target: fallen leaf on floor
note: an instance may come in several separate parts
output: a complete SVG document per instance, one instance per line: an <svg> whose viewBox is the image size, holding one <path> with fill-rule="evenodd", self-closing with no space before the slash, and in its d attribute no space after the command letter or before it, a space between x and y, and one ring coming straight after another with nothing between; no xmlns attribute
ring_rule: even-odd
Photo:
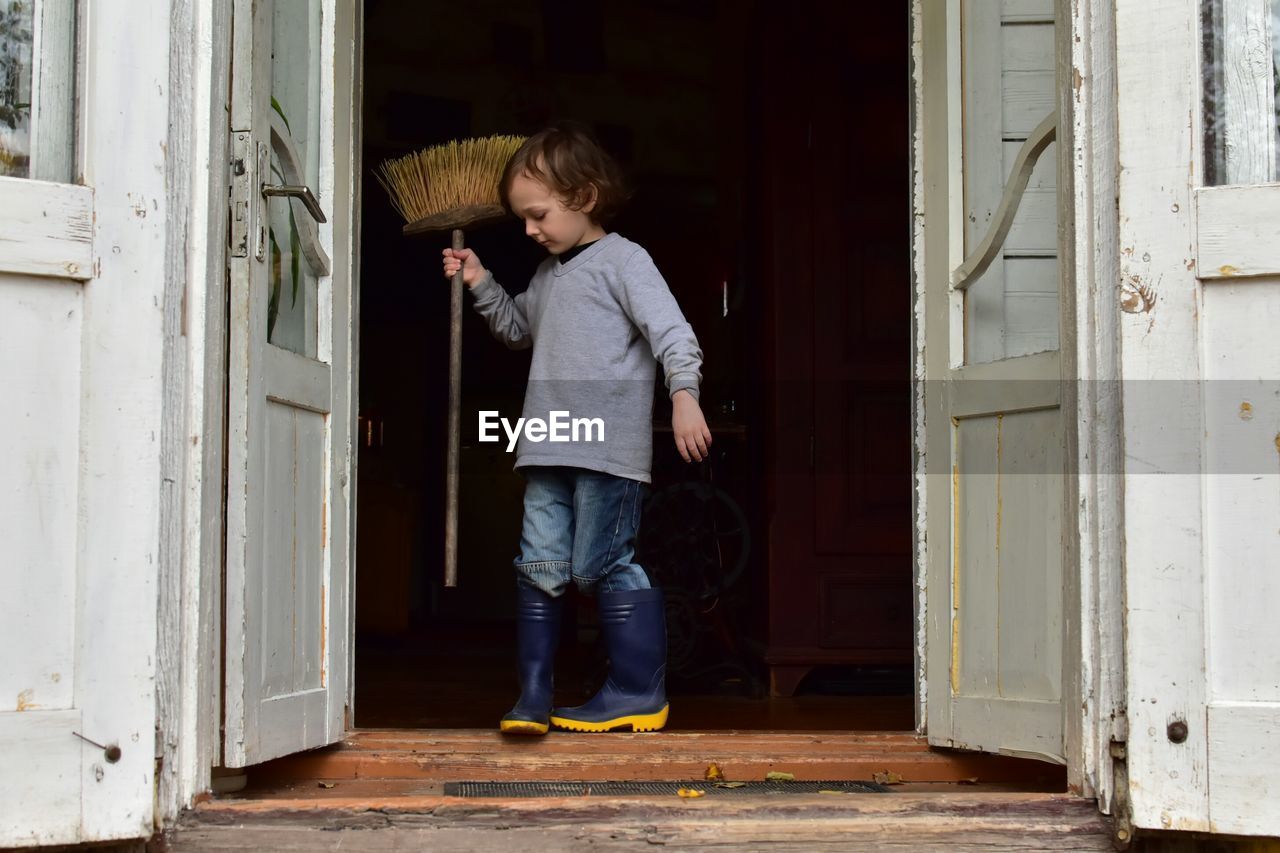
<svg viewBox="0 0 1280 853"><path fill-rule="evenodd" d="M708 766L705 773L705 779L709 781L715 781L722 780L724 777L723 773L717 763L712 762Z"/></svg>
<svg viewBox="0 0 1280 853"><path fill-rule="evenodd" d="M330 782L319 782L318 787L325 789L331 789L336 787L336 783Z"/></svg>
<svg viewBox="0 0 1280 853"><path fill-rule="evenodd" d="M716 788L733 789L744 787L746 783L741 781L722 781L714 783Z"/></svg>
<svg viewBox="0 0 1280 853"><path fill-rule="evenodd" d="M771 771L766 774L766 780L773 781L795 781L795 776L791 773L779 771Z"/></svg>
<svg viewBox="0 0 1280 853"><path fill-rule="evenodd" d="M890 785L901 784L905 781L901 775L893 771L885 770L885 771L873 773L873 781L879 784Z"/></svg>
<svg viewBox="0 0 1280 853"><path fill-rule="evenodd" d="M818 791L819 794L836 795L841 795L846 792L839 790L822 789Z"/></svg>
<svg viewBox="0 0 1280 853"><path fill-rule="evenodd" d="M677 794L682 798L696 798L705 796L705 791L703 790L687 788L679 788Z"/></svg>

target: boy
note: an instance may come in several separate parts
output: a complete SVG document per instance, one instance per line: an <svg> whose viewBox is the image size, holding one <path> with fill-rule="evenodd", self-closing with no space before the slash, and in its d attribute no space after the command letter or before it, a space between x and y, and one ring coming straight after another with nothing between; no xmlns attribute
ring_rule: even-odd
<svg viewBox="0 0 1280 853"><path fill-rule="evenodd" d="M552 411L603 422L602 440L549 443L520 435L515 466L527 478L520 555L515 561L518 577L517 657L522 696L499 726L507 734L545 734L549 724L577 731L654 730L664 727L668 713L664 682L666 643L663 597L632 558L652 456L652 389L657 365L661 363L673 408L673 431L677 449L686 461L703 459L712 440L698 402L702 357L698 342L647 251L603 226L625 198L617 166L589 135L575 126L557 125L531 136L508 162L499 189L505 207L525 222L526 233L553 255L539 266L526 292L510 298L471 250L443 250L444 275L449 278L459 269L493 335L512 349L534 348L522 417L550 420ZM552 670L558 639L562 597L571 581L586 593L596 592L611 672L603 688L583 706L552 709Z"/></svg>

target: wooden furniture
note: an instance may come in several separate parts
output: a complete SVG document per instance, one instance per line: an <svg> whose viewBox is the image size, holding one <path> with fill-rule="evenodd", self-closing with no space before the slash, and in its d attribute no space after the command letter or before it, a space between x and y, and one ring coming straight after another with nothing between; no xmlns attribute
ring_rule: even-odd
<svg viewBox="0 0 1280 853"><path fill-rule="evenodd" d="M908 665L912 662L911 393L909 207L907 17L899 8L807 2L802 9L761 7L760 32L769 34L762 57L762 163L765 374L772 399L767 401L768 513L768 664L773 695L791 695L808 672L820 665Z"/></svg>

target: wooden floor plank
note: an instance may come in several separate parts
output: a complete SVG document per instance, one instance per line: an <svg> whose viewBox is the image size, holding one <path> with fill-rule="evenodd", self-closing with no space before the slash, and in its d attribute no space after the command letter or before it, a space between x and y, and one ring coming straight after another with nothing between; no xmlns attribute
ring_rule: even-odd
<svg viewBox="0 0 1280 853"><path fill-rule="evenodd" d="M933 749L912 733L673 733L585 735L556 734L542 738L506 738L494 732L473 730L360 731L339 745L270 762L250 769L250 782L256 787L276 785L293 780L395 779L454 781L614 780L618 781L702 779L708 765L715 761L728 778L742 780L763 779L770 770L788 772L803 780L870 779L885 772L909 782L1017 782L1065 790L1065 776L1062 767L1024 759Z"/></svg>
<svg viewBox="0 0 1280 853"><path fill-rule="evenodd" d="M647 850L656 845L678 850L753 849L766 845L780 851L875 850L1109 850L1109 828L1093 803L1059 793L1066 784L1060 768L1040 762L933 749L910 732L723 732L556 736L507 740L489 730L376 730L355 732L344 743L252 768L248 790L199 804L168 837L169 849L178 853L203 853L214 850L475 851L620 849ZM589 780L701 780L713 760L729 780L762 779L769 770L786 770L802 780L868 779L887 771L905 782L886 794L752 795L685 800L678 797L464 798L442 796L446 781Z"/></svg>
<svg viewBox="0 0 1280 853"><path fill-rule="evenodd" d="M231 795L218 799L223 808L234 808L233 803L271 801L278 804L287 801L297 804L308 802L330 802L340 798L363 802L370 809L392 807L404 802L407 797L443 797L446 783L432 780L362 778L338 780L294 780L257 788L249 795ZM1027 792L1056 793L1058 789L1047 786L1037 788L1021 782L961 782L902 782L889 786L892 793L927 793L938 795ZM693 782L695 787L706 783Z"/></svg>
<svg viewBox="0 0 1280 853"><path fill-rule="evenodd" d="M596 849L606 842L612 849L718 849L769 844L771 850L798 851L855 850L1110 850L1109 827L1092 802L1064 795L975 793L942 796L906 793L881 795L775 796L688 800L675 797L635 798L462 799L438 797L406 797L396 804L370 809L362 800L336 798L325 803L270 801L208 803L184 818L166 840L174 853L202 853L214 850L315 850L376 851L435 849L455 851L566 850Z"/></svg>

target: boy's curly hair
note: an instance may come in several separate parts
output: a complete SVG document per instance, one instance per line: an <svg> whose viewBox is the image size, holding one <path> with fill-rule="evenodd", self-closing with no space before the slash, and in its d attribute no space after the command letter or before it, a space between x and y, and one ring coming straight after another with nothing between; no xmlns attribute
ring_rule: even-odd
<svg viewBox="0 0 1280 853"><path fill-rule="evenodd" d="M499 184L499 193L502 205L511 214L509 193L513 179L522 174L538 180L562 198L567 208L580 211L591 201L593 187L597 194L595 207L587 215L598 224L606 222L614 216L630 196L619 168L613 159L599 144L585 125L577 122L559 122L541 130L529 137L508 161Z"/></svg>

